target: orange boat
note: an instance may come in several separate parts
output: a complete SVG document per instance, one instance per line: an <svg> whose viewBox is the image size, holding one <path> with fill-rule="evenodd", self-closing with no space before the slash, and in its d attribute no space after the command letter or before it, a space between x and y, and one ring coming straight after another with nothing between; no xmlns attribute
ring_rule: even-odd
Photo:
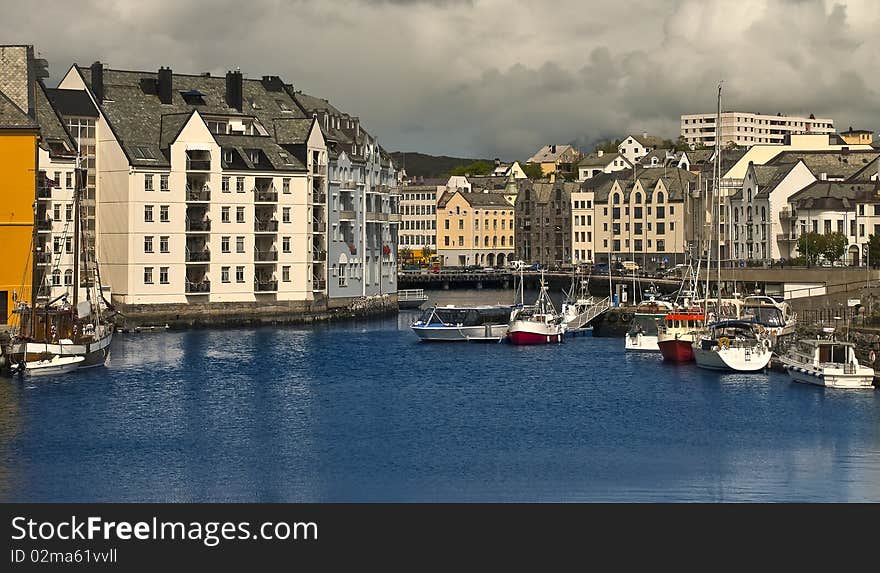
<svg viewBox="0 0 880 573"><path fill-rule="evenodd" d="M692 345L705 325L705 315L703 309L692 309L667 314L662 323L658 327L658 346L665 361L676 362L689 362L694 361L694 357Z"/></svg>

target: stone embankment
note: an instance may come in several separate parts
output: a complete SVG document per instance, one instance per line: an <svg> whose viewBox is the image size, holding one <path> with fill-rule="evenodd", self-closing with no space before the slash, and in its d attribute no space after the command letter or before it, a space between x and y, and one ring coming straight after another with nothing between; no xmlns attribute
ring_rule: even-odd
<svg viewBox="0 0 880 573"><path fill-rule="evenodd" d="M245 302L151 305L120 305L116 308L121 314L115 319L121 330L131 332L161 328L174 329L271 325L280 324L299 324L360 318L378 317L398 313L397 293L342 299L323 299L312 301L276 301L249 303Z"/></svg>

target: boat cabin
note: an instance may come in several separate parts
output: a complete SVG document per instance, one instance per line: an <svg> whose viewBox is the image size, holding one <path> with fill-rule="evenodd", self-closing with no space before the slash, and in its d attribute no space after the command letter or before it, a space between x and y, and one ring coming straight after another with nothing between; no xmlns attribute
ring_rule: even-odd
<svg viewBox="0 0 880 573"><path fill-rule="evenodd" d="M506 306L478 307L465 308L461 307L438 307L425 310L417 323L424 325L447 326L478 326L490 324L507 324L510 318L511 308Z"/></svg>

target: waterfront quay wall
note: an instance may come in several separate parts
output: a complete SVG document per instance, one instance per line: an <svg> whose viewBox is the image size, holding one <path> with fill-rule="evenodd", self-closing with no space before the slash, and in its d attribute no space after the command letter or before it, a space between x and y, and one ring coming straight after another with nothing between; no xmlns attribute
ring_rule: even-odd
<svg viewBox="0 0 880 573"><path fill-rule="evenodd" d="M363 297L329 298L324 297L313 301L222 302L177 304L116 305L116 310L121 314L115 318L121 330L130 331L153 328L185 329L190 328L279 324L303 324L326 321L376 317L398 313L397 293Z"/></svg>

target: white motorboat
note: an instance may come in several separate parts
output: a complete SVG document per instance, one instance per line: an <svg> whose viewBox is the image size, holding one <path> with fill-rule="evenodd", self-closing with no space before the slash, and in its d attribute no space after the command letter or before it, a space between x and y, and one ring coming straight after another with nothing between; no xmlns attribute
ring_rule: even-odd
<svg viewBox="0 0 880 573"><path fill-rule="evenodd" d="M855 348L852 343L834 340L833 335L825 339L803 339L796 341L780 359L792 381L834 388L873 388L874 369L860 364L855 354Z"/></svg>
<svg viewBox="0 0 880 573"><path fill-rule="evenodd" d="M711 324L708 328L692 345L695 362L700 368L724 371L747 372L759 372L766 369L772 356L772 342L760 326L752 321L738 320L730 320Z"/></svg>
<svg viewBox="0 0 880 573"><path fill-rule="evenodd" d="M56 355L46 359L26 362L24 363L23 374L27 376L40 376L65 374L78 369L85 360L85 356L60 356Z"/></svg>
<svg viewBox="0 0 880 573"><path fill-rule="evenodd" d="M562 322L562 316L557 312L548 294L548 288L543 279L542 273L539 295L534 305L517 307L512 313L507 334L509 340L512 344L521 345L556 343L562 343L565 330L565 326Z"/></svg>
<svg viewBox="0 0 880 573"><path fill-rule="evenodd" d="M667 315L675 309L670 302L651 300L642 303L637 307L629 330L625 338L625 350L629 352L661 352L658 343L658 321L664 320Z"/></svg>
<svg viewBox="0 0 880 573"><path fill-rule="evenodd" d="M502 305L465 307L449 305L447 306L435 306L428 309L415 321L410 325L413 331L422 341L467 341L471 338L484 338L489 337L497 339L503 337L507 333L512 307Z"/></svg>
<svg viewBox="0 0 880 573"><path fill-rule="evenodd" d="M795 332L797 316L789 304L780 298L754 295L745 297L740 310L742 318L751 319L764 327L774 340L780 337L791 335Z"/></svg>

